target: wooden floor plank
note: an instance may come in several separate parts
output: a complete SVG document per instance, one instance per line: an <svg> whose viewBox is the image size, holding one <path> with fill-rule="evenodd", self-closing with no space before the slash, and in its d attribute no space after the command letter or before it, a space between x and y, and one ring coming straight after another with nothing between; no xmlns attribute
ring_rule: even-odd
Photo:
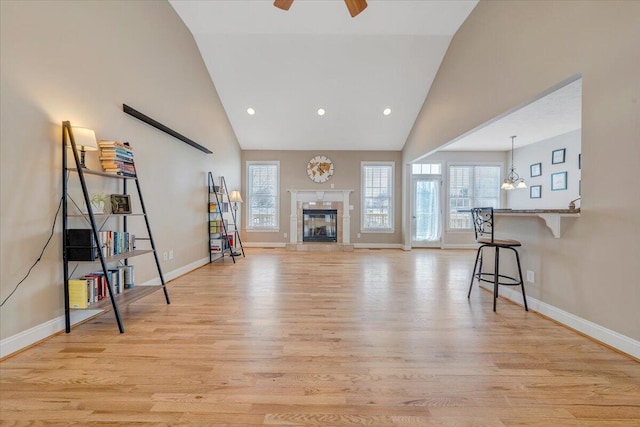
<svg viewBox="0 0 640 427"><path fill-rule="evenodd" d="M640 426L640 364L520 306L500 299L497 314L492 311L492 294L475 287L470 300L466 296L475 252L463 250L356 250L352 252L292 252L251 248L238 262L209 264L168 284L172 305L166 305L163 294L157 291L120 308L127 333L119 335L111 312L73 328L72 334L60 334L0 362L0 425L25 425L256 426L265 425L296 426Z"/></svg>

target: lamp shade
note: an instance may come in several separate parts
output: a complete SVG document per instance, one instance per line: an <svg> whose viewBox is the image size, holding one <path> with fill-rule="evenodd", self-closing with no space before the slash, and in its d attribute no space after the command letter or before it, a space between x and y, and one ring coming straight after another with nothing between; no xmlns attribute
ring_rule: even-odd
<svg viewBox="0 0 640 427"><path fill-rule="evenodd" d="M94 151L98 150L98 145L95 133L92 129L85 128L79 127L72 127L73 133L74 138L77 149L84 151Z"/></svg>
<svg viewBox="0 0 640 427"><path fill-rule="evenodd" d="M237 190L233 190L230 195L229 198L230 202L243 203L243 200L239 191Z"/></svg>

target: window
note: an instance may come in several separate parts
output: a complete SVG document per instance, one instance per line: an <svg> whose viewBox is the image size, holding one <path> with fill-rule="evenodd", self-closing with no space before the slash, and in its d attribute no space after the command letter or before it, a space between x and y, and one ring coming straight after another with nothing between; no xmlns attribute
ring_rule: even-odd
<svg viewBox="0 0 640 427"><path fill-rule="evenodd" d="M366 232L393 232L393 186L394 162L362 162L362 204L361 231Z"/></svg>
<svg viewBox="0 0 640 427"><path fill-rule="evenodd" d="M247 162L247 178L248 188L247 215L247 230L264 231L279 231L279 162L273 161L271 162Z"/></svg>
<svg viewBox="0 0 640 427"><path fill-rule="evenodd" d="M437 163L432 164L412 164L412 174L415 175L441 175L441 164Z"/></svg>
<svg viewBox="0 0 640 427"><path fill-rule="evenodd" d="M474 207L491 207L498 208L500 204L500 166L458 165L450 165L449 170L449 230L465 230L473 228L469 212L458 212L462 210L468 210Z"/></svg>

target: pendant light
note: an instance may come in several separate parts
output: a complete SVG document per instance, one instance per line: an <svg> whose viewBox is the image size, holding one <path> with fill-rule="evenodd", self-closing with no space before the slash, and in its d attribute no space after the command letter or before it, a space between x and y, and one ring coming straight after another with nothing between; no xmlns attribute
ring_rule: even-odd
<svg viewBox="0 0 640 427"><path fill-rule="evenodd" d="M502 184L501 189L506 190L512 190L515 188L521 189L524 188L528 188L522 177L521 179L515 171L514 164L514 140L516 136L511 136L511 143L512 147L511 154L511 166L510 171L507 177Z"/></svg>

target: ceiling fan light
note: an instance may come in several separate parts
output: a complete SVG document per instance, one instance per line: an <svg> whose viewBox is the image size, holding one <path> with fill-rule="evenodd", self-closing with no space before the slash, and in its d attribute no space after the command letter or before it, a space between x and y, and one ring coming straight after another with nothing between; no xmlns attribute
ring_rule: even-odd
<svg viewBox="0 0 640 427"><path fill-rule="evenodd" d="M324 116L326 112L323 108L319 108L317 111L317 114L320 116Z"/></svg>
<svg viewBox="0 0 640 427"><path fill-rule="evenodd" d="M385 108L383 111L383 115L387 116L391 114L391 109L389 108Z"/></svg>

